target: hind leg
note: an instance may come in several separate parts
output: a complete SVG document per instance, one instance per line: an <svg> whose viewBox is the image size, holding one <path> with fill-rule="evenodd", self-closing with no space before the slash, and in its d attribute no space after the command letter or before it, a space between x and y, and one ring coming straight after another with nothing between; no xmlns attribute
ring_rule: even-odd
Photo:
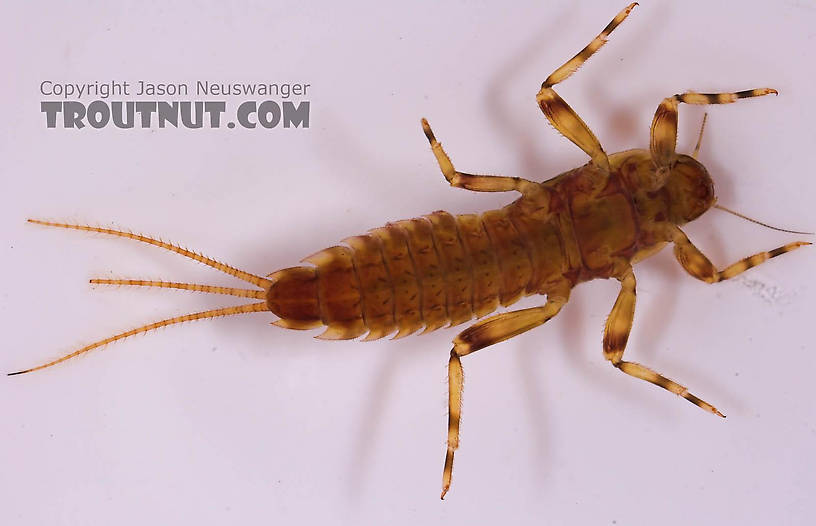
<svg viewBox="0 0 816 526"><path fill-rule="evenodd" d="M553 126L562 134L574 143L591 157L593 164L599 168L606 174L609 170L609 161L600 143L591 130L569 105L551 88L567 79L587 60L605 44L610 33L626 18L637 3L632 3L618 13L614 19L604 28L602 32L577 54L551 74L542 84L541 88L536 97L539 107Z"/></svg>
<svg viewBox="0 0 816 526"><path fill-rule="evenodd" d="M461 363L461 357L525 332L544 323L556 315L568 300L570 288L566 285L562 291L548 295L544 306L505 313L488 318L473 325L461 333L455 338L449 361L449 412L447 446L443 475L443 486L441 498L445 496L451 485L454 454L458 447L463 385L463 371Z"/></svg>

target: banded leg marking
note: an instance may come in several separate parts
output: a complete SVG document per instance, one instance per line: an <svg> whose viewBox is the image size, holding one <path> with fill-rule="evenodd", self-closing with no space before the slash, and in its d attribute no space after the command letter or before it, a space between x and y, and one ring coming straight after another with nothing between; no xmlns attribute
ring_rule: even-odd
<svg viewBox="0 0 816 526"><path fill-rule="evenodd" d="M599 141L586 124L568 104L551 88L567 79L587 60L605 44L609 35L629 14L637 4L636 2L629 5L617 14L615 18L583 49L551 74L542 84L541 88L536 97L537 102L542 111L550 122L556 129L590 156L594 164L606 173L609 171L609 161Z"/></svg>
<svg viewBox="0 0 816 526"><path fill-rule="evenodd" d="M674 253L677 260L690 275L707 283L715 283L732 278L770 259L812 243L801 241L792 242L769 251L764 251L742 259L720 271L711 262L688 238L679 228L674 228L671 240L675 245Z"/></svg>
<svg viewBox="0 0 816 526"><path fill-rule="evenodd" d="M620 279L621 283L621 289L606 324L604 332L604 355L616 368L629 375L644 380L669 391L687 400L691 403L703 409L719 416L724 417L715 407L690 393L687 388L647 367L635 362L624 361L623 356L628 338L631 331L636 299L636 280L633 272L630 268Z"/></svg>
<svg viewBox="0 0 816 526"><path fill-rule="evenodd" d="M776 90L769 88L756 89L730 93L719 93L705 94L689 92L674 95L663 100L656 110L651 129L650 148L652 158L658 168L659 186L661 186L667 172L674 164L676 157L676 149L678 114L678 104L682 103L700 105L732 103L744 98L756 97L771 94L779 94ZM660 174L665 174L661 179Z"/></svg>
<svg viewBox="0 0 816 526"><path fill-rule="evenodd" d="M449 412L446 456L443 471L443 486L441 496L443 500L450 487L452 476L454 454L459 445L459 437L463 384L463 371L461 363L461 357L491 345L508 339L541 325L556 315L568 300L569 292L568 288L561 295L549 297L544 306L510 312L490 317L473 325L458 335L455 339L449 362L448 374L449 386Z"/></svg>
<svg viewBox="0 0 816 526"><path fill-rule="evenodd" d="M536 183L517 177L513 177L489 175L475 175L457 171L454 167L452 162L440 143L435 137L427 120L423 118L421 121L424 133L428 140L442 172L444 176L451 186L482 192L496 192L517 191L525 195L530 195L541 191L540 186Z"/></svg>

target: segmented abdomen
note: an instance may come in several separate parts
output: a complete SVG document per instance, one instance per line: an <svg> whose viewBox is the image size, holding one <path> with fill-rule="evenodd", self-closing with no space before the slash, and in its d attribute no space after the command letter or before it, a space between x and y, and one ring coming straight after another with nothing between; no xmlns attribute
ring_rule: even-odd
<svg viewBox="0 0 816 526"><path fill-rule="evenodd" d="M367 234L343 240L348 246L329 247L303 260L316 266L285 269L270 275L274 283L270 288L267 299L271 311L281 318L276 324L284 327L302 329L325 325L329 328L318 337L326 339L350 339L368 333L366 340L380 338L396 332L395 337L403 337L424 328L426 332L486 315L501 305L509 305L525 294L538 291L541 275L542 242L550 244L550 264L543 267L560 268L560 247L546 236L557 228L547 222L539 224L527 217L516 214L509 207L476 215L453 215L442 211L418 218L390 223Z"/></svg>

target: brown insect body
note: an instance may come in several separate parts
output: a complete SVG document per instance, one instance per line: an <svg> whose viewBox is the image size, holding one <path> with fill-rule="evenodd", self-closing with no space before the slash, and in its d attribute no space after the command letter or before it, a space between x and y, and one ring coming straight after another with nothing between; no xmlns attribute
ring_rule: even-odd
<svg viewBox="0 0 816 526"><path fill-rule="evenodd" d="M295 329L310 329L324 325L329 326L318 339L352 339L367 333L365 340L378 339L396 332L395 338L457 325L492 313L499 305L507 307L528 294L548 294L567 285L569 289L581 282L620 275L620 262L638 262L666 245L641 225L652 225L671 217L678 226L698 216L713 204L713 184L702 165L687 155L679 164L684 175L669 177L670 183L654 193L643 186L654 179L654 167L648 150L632 150L609 155L612 170L599 188L595 166L590 163L540 184L540 190L522 197L502 208L475 215L452 215L441 210L423 217L390 223L367 234L346 239L347 246L335 246L316 253L303 260L314 265L289 268L268 275L273 282L266 293L269 310L280 318L275 325ZM683 185L679 178L695 183Z"/></svg>
<svg viewBox="0 0 816 526"><path fill-rule="evenodd" d="M403 337L423 329L427 332L480 318L529 294L546 295L545 305L497 314L471 325L454 338L449 360L449 417L442 497L450 487L454 454L458 447L463 381L461 357L535 328L553 318L568 301L573 286L597 278L616 278L622 287L604 328L603 355L619 371L659 386L720 417L722 413L678 383L641 364L622 359L634 317L636 282L632 266L672 242L677 260L692 277L711 284L728 279L777 256L811 243L798 241L749 256L719 271L679 228L715 205L714 185L707 171L696 159L699 142L693 156L676 153L678 104L727 104L745 98L776 94L771 88L712 94L686 93L669 96L659 104L652 123L650 147L607 155L590 129L552 88L574 73L601 45L637 4L625 7L589 45L547 77L535 99L552 126L589 155L591 162L540 184L516 177L469 174L456 170L424 118L421 125L445 179L454 187L481 192L518 192L522 196L505 207L476 215L453 215L440 211L418 218L391 223L309 256L303 261L312 265L287 268L263 278L154 238L104 228L31 220L38 224L107 234L141 241L191 258L258 287L245 289L157 281L95 279L91 283L164 287L253 298L263 301L169 318L108 337L42 365L10 374L20 374L47 368L114 341L175 323L221 316L270 311L281 318L273 323L284 328L305 329L327 326L320 339Z"/></svg>

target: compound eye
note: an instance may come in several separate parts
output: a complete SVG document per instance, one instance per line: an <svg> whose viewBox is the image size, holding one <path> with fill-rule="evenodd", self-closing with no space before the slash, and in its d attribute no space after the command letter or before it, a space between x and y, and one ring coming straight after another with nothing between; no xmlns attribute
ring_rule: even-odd
<svg viewBox="0 0 816 526"><path fill-rule="evenodd" d="M699 185L698 183L695 193L697 198L702 200L706 200L710 198L712 194L711 187L701 180Z"/></svg>

